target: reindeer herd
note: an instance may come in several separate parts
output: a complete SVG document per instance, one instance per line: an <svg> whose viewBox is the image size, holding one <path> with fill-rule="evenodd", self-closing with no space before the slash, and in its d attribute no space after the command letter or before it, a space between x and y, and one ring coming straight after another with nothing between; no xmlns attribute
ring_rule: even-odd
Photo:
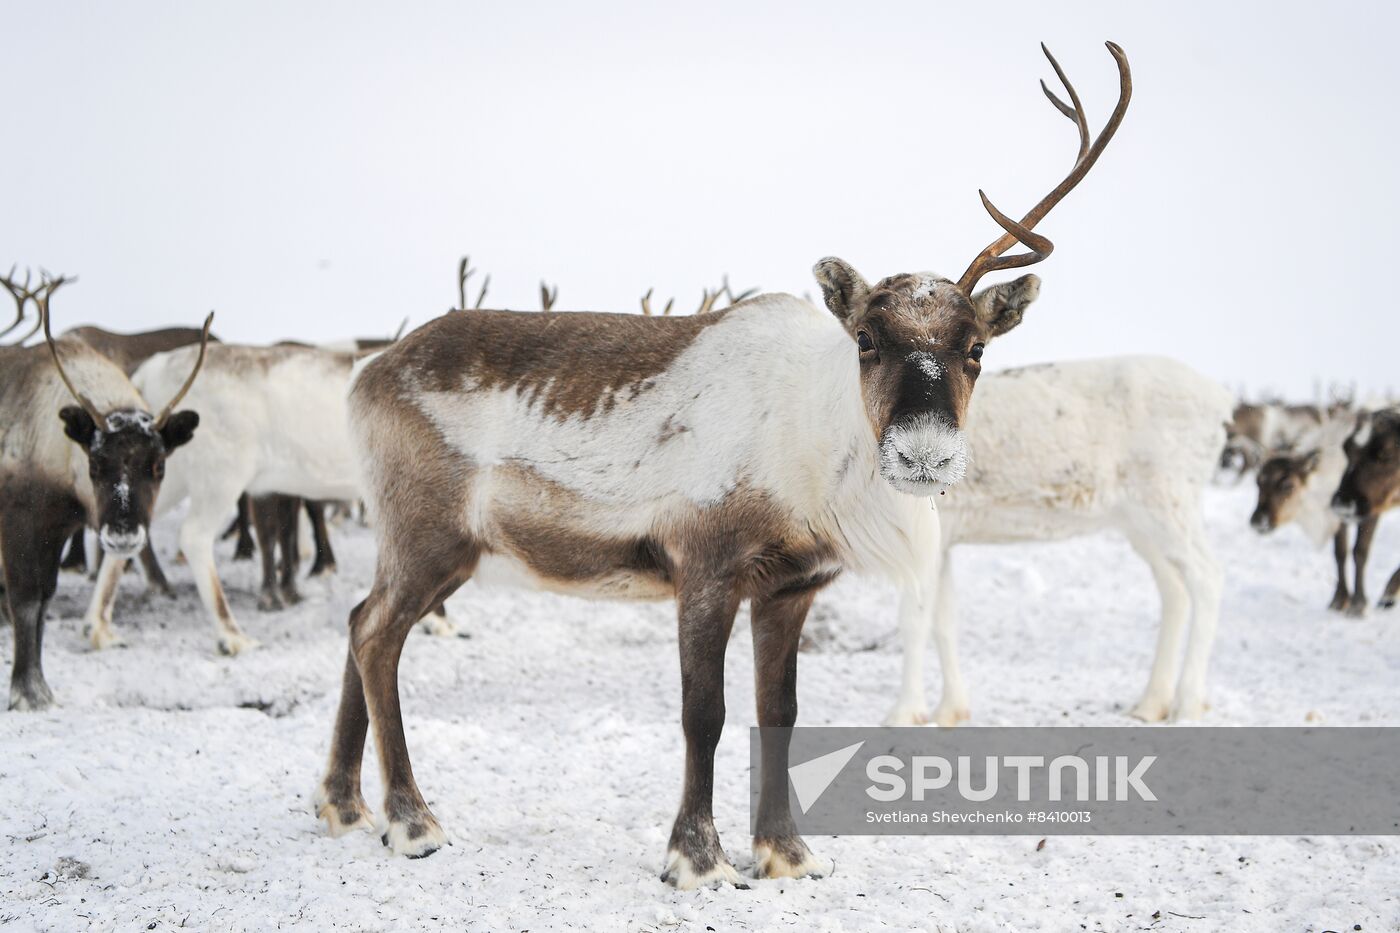
<svg viewBox="0 0 1400 933"><path fill-rule="evenodd" d="M827 310L791 295L708 290L694 315L654 312L648 291L639 314L554 311L559 289L540 284L541 312L486 310L488 276L471 299L469 261L458 267L458 308L394 339L246 347L221 342L204 326L124 335L82 326L53 337L51 306L64 277L3 278L19 309L5 335L23 328L28 306L37 316L25 337L0 348L0 564L14 638L10 708L43 709L54 702L41 665L45 612L64 562L84 567L83 528L95 529L99 552L85 629L95 650L114 643L118 580L134 556L154 590L169 590L149 538L152 519L183 504L177 543L224 655L255 648L229 607L215 558L215 542L229 525L263 554L262 610L296 602L299 513L312 517L320 572L335 569L324 517L328 502L363 502L379 548L371 592L351 613L342 695L315 809L334 835L376 824L359 788L364 745L372 723L384 785L382 839L396 854L425 857L447 840L414 781L400 709L397 666L407 633L471 578L603 599L674 599L677 605L686 778L662 876L681 888L737 880L712 821L713 756L725 720L724 656L738 607L751 603L758 724L795 724L798 637L818 591L845 570L889 580L899 588L904 677L889 723L954 725L970 714L957 656L950 553L955 545L1059 539L1110 528L1121 532L1153 573L1163 608L1155 660L1133 714L1148 721L1201 716L1223 580L1202 529L1201 494L1221 461L1259 464L1261 531L1294 519L1344 548L1346 523L1360 523L1355 552L1360 569L1379 515L1400 496L1400 412L1321 420L1316 448L1256 457L1280 415L1248 419L1221 387L1169 359L1135 358L1043 365L979 377L986 347L1018 325L1041 288L1034 274L978 289L984 275L1045 260L1054 246L1034 228L1086 176L1118 129L1132 96L1127 57L1109 42L1120 77L1119 99L1103 130L1093 138L1077 93L1046 50L1069 101L1044 88L1052 104L1076 125L1080 148L1069 174L1018 221L981 199L1003 232L954 280L930 273L898 274L870 283L842 259L824 258L813 268ZM824 868L797 833L788 806L786 742L764 735L754 849L759 877L818 875ZM931 630L942 666L942 698L932 713L925 707L924 646ZM1340 582L1333 608L1365 607L1359 572L1354 589Z"/></svg>

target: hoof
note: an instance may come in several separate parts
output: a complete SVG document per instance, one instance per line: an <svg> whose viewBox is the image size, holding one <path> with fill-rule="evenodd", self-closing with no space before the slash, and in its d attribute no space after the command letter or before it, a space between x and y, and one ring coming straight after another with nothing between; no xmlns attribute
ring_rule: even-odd
<svg viewBox="0 0 1400 933"><path fill-rule="evenodd" d="M940 705L935 709L932 722L941 727L950 728L970 719L970 711L966 705L940 703Z"/></svg>
<svg viewBox="0 0 1400 933"><path fill-rule="evenodd" d="M124 644L122 640L117 636L110 626L111 625L89 625L84 630L84 636L87 637L93 650L98 651Z"/></svg>
<svg viewBox="0 0 1400 933"><path fill-rule="evenodd" d="M1395 596L1384 596L1377 602L1377 608L1383 610L1388 610L1394 607L1397 601Z"/></svg>
<svg viewBox="0 0 1400 933"><path fill-rule="evenodd" d="M897 705L885 718L883 725L894 727L919 726L928 724L931 720L931 716L926 706L915 706Z"/></svg>
<svg viewBox="0 0 1400 933"><path fill-rule="evenodd" d="M1139 703L1130 710L1129 715L1134 718L1144 722L1161 722L1168 719L1170 712L1170 705L1167 700L1150 697L1144 697Z"/></svg>
<svg viewBox="0 0 1400 933"><path fill-rule="evenodd" d="M1367 614L1367 604L1363 601L1357 601L1353 600L1348 606L1345 613L1347 617L1357 619L1364 618Z"/></svg>
<svg viewBox="0 0 1400 933"><path fill-rule="evenodd" d="M1191 721L1203 719L1210 707L1203 697L1197 695L1179 699L1172 713L1171 718L1176 721Z"/></svg>
<svg viewBox="0 0 1400 933"><path fill-rule="evenodd" d="M41 711L52 707L55 701L52 692L41 676L34 679L29 679L19 682L12 682L9 704L9 709L17 712L30 711Z"/></svg>
<svg viewBox="0 0 1400 933"><path fill-rule="evenodd" d="M338 571L337 565L332 562L321 565L314 565L308 574L309 579L328 575L335 575Z"/></svg>
<svg viewBox="0 0 1400 933"><path fill-rule="evenodd" d="M285 607L295 606L301 602L302 598L298 591L294 588L283 588L281 591L281 600Z"/></svg>
<svg viewBox="0 0 1400 933"><path fill-rule="evenodd" d="M259 642L241 633L229 635L221 635L218 640L218 649L221 654L232 657L259 647Z"/></svg>
<svg viewBox="0 0 1400 933"><path fill-rule="evenodd" d="M428 813L424 813L413 821L391 821L387 829L381 836L381 842L395 854L412 859L426 858L448 843L447 837L434 817Z"/></svg>
<svg viewBox="0 0 1400 933"><path fill-rule="evenodd" d="M741 889L747 889L737 872L729 862L721 856L720 860L707 870L699 871L687 856L674 849L668 853L667 864L659 879L681 891L694 890L701 887L716 887L728 884Z"/></svg>
<svg viewBox="0 0 1400 933"><path fill-rule="evenodd" d="M831 864L814 856L803 841L795 836L787 839L765 840L755 839L753 845L755 860L755 877L768 879L783 878L824 877L831 872Z"/></svg>
<svg viewBox="0 0 1400 933"><path fill-rule="evenodd" d="M313 802L317 818L326 821L329 835L334 839L355 830L375 831L372 815L362 797L357 792L352 799L342 802L332 802L323 785L314 795Z"/></svg>
<svg viewBox="0 0 1400 933"><path fill-rule="evenodd" d="M280 611L286 608L281 596L276 591L264 591L260 593L257 604L258 610L264 612Z"/></svg>

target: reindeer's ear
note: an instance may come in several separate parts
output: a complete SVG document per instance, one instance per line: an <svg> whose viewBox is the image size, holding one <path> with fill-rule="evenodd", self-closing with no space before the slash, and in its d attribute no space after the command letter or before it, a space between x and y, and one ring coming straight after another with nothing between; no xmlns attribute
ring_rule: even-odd
<svg viewBox="0 0 1400 933"><path fill-rule="evenodd" d="M196 411L184 410L172 414L160 429L161 438L167 453L189 442L199 422L199 416Z"/></svg>
<svg viewBox="0 0 1400 933"><path fill-rule="evenodd" d="M1035 274L1027 274L1010 282L993 285L974 294L971 300L979 320L989 328L991 337L999 336L1021 324L1024 311L1039 295L1040 279Z"/></svg>
<svg viewBox="0 0 1400 933"><path fill-rule="evenodd" d="M97 432L97 427L86 410L80 406L66 406L60 410L59 416L65 424L65 433L72 440L86 449L90 448L93 439Z"/></svg>
<svg viewBox="0 0 1400 933"><path fill-rule="evenodd" d="M864 307L870 288L861 275L848 264L839 258L828 257L819 261L813 268L813 272L822 290L825 302L830 311L844 323Z"/></svg>

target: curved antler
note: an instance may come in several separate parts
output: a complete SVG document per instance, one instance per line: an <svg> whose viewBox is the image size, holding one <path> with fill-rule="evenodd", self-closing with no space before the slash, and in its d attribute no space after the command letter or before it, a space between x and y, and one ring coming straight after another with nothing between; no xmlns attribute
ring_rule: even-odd
<svg viewBox="0 0 1400 933"><path fill-rule="evenodd" d="M12 266L8 275L0 278L0 284L11 294L17 305L17 312L14 321L0 333L1 338L12 331L22 323L24 315L24 309L27 302L35 297L35 293L28 288L32 272L26 268L25 284L21 285L13 279L18 266Z"/></svg>
<svg viewBox="0 0 1400 933"><path fill-rule="evenodd" d="M558 296L558 287L556 284L552 289L543 279L540 283L540 290L542 310L546 311L550 311L557 300Z"/></svg>
<svg viewBox="0 0 1400 933"><path fill-rule="evenodd" d="M654 289L649 288L645 294L641 297L641 307L642 311L645 316L655 316L651 307L650 302ZM661 312L662 316L670 316L674 305L674 297L666 303L663 311Z"/></svg>
<svg viewBox="0 0 1400 933"><path fill-rule="evenodd" d="M1070 103L1061 100L1041 81L1042 89L1055 108L1076 124L1080 139L1078 156L1071 172L1018 222L1010 219L995 208L985 194L979 192L985 208L1006 232L982 251L972 262L957 283L960 290L969 295L981 277L992 271L1029 265L1044 260L1054 248L1048 239L1031 232L1037 223L1083 179L1117 131L1130 101L1132 90L1131 74L1125 52L1113 42L1107 42L1106 47L1117 63L1120 80L1119 100L1103 130L1091 144L1085 113L1076 92L1056 60L1043 43L1042 49L1068 94ZM1005 256L1001 255L1018 241L1028 248L1028 252Z"/></svg>
<svg viewBox="0 0 1400 933"><path fill-rule="evenodd" d="M104 425L104 416L93 402L77 390L64 369L51 330L49 307L49 300L53 292L62 285L77 279L67 279L61 276L52 279L45 276L45 280L38 290L31 294L38 308L46 342L50 350L54 364L60 378L71 394L98 427Z"/></svg>
<svg viewBox="0 0 1400 933"><path fill-rule="evenodd" d="M179 391L164 407L155 419L155 426L157 430L164 426L178 404L188 392L192 385L205 360L210 331L215 312L211 311L207 316L203 326L199 351L194 367Z"/></svg>

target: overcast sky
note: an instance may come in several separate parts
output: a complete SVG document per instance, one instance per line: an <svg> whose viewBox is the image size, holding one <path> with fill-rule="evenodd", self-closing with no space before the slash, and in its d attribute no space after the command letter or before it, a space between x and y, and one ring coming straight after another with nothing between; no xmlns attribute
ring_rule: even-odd
<svg viewBox="0 0 1400 933"><path fill-rule="evenodd" d="M54 303L58 328L86 321L125 331L199 320L212 307L224 339L251 342L389 334L405 316L416 326L455 303L455 261L465 252L491 277L490 307L536 308L541 277L560 285L560 308L632 311L648 286L688 308L725 272L741 285L816 294L811 264L834 253L871 277L928 269L954 277L998 231L977 201L980 186L1008 213L1020 215L1070 168L1075 131L1042 97L1036 80L1054 78L1037 45L1046 40L1074 81L1097 129L1116 99L1116 73L1102 40L1121 43L1132 62L1136 94L1122 129L1092 174L1039 227L1058 247L1042 265L1043 295L1022 326L987 351L992 366L1122 353L1168 353L1225 382L1310 397L1319 381L1399 388L1400 325L1386 282L1396 243L1397 16L1394 4L1190 3L715 3L67 3L5 1L0 83L6 100L0 266L33 264L82 277Z"/></svg>

